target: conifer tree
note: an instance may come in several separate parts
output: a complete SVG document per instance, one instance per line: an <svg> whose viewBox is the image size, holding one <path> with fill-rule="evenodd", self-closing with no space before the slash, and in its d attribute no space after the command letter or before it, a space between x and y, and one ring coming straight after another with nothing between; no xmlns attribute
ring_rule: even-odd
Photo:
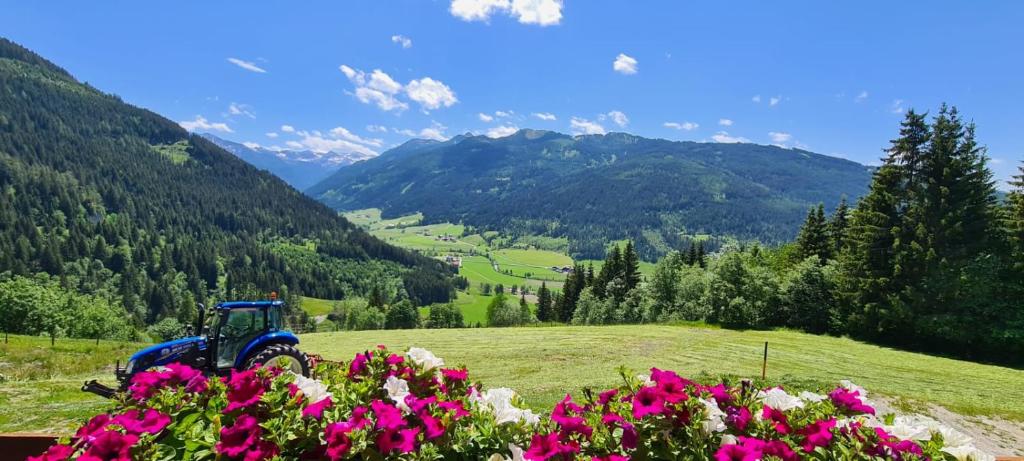
<svg viewBox="0 0 1024 461"><path fill-rule="evenodd" d="M593 263L589 263L586 271L586 275L584 285L587 286L593 286L595 282L595 275Z"/></svg>
<svg viewBox="0 0 1024 461"><path fill-rule="evenodd" d="M1013 252L1013 258L1015 269L1020 272L1024 272L1024 162L1019 168L1020 174L1014 176L1010 183L1014 189L1008 194L1004 211L1004 227Z"/></svg>
<svg viewBox="0 0 1024 461"><path fill-rule="evenodd" d="M622 266L622 254L618 244L611 248L606 257L605 261L593 283L593 289L594 293L598 298L603 299L606 297L606 288L608 283L613 279L619 276L623 273Z"/></svg>
<svg viewBox="0 0 1024 461"><path fill-rule="evenodd" d="M698 258L697 253L697 246L692 242L691 242L687 253L684 258L685 264L691 266L697 263Z"/></svg>
<svg viewBox="0 0 1024 461"><path fill-rule="evenodd" d="M843 196L828 222L828 235L830 240L831 246L830 252L832 257L837 256L842 249L849 224L849 209L845 195Z"/></svg>
<svg viewBox="0 0 1024 461"><path fill-rule="evenodd" d="M622 256L622 278L625 283L627 292L637 286L641 279L639 267L639 258L631 241L627 241L624 252Z"/></svg>
<svg viewBox="0 0 1024 461"><path fill-rule="evenodd" d="M542 282L542 286L538 289L537 296L538 306L536 315L539 321L545 322L558 320L553 316L551 294L546 286L546 282Z"/></svg>
<svg viewBox="0 0 1024 461"><path fill-rule="evenodd" d="M703 241L698 242L696 258L696 263L702 268L707 268L706 259L706 255L704 246Z"/></svg>
<svg viewBox="0 0 1024 461"><path fill-rule="evenodd" d="M824 214L824 205L819 203L818 207L813 207L809 209L808 214L797 238L797 245L799 249L801 259L813 256L818 257L822 263L829 258L830 250L831 245Z"/></svg>

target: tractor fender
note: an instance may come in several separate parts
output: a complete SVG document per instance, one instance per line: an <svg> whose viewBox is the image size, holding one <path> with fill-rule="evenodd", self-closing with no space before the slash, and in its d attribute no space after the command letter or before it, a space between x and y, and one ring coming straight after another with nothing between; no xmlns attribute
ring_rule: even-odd
<svg viewBox="0 0 1024 461"><path fill-rule="evenodd" d="M295 345L299 343L299 339L292 333L287 331L278 331L265 334L255 338L246 344L236 358L234 366L237 369L242 369L250 357L266 347L275 344L282 344Z"/></svg>

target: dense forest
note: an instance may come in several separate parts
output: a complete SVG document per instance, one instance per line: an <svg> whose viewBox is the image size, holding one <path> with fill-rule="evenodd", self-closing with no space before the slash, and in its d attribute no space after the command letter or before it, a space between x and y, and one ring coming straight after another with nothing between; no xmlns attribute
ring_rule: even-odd
<svg viewBox="0 0 1024 461"><path fill-rule="evenodd" d="M628 245L624 253L614 247L598 275L578 265L560 293L541 294L536 316L541 320L585 324L702 321L738 328L790 327L814 333L845 335L900 347L1020 365L1024 351L1024 166L1005 202L999 204L984 152L975 139L973 125L964 123L957 111L943 106L929 124L924 115L909 111L881 166L875 173L869 193L851 208L841 201L829 217L821 204L810 208L796 241L771 248L756 244L732 245L705 257L697 247L662 258L647 283L637 283L636 256Z"/></svg>
<svg viewBox="0 0 1024 461"><path fill-rule="evenodd" d="M101 301L115 312L128 312L127 324L133 328L171 318L184 323L194 316L194 302L264 296L274 289L293 300L297 294L334 299L384 289L392 299L408 299L417 305L448 301L453 293L451 275L442 263L383 243L267 172L262 172L201 137L191 135L174 122L80 83L59 67L12 42L0 39L0 204L0 278L4 309L36 308L31 299L47 299L49 304L83 305L82 296ZM73 334L77 316L68 316L67 323L51 327L23 311L2 312L5 330L35 334L55 327L54 334Z"/></svg>
<svg viewBox="0 0 1024 461"><path fill-rule="evenodd" d="M497 140L483 136L457 136L445 142L414 140L372 159L343 168L306 192L337 209L381 208L386 217L422 211L428 222L460 222L483 231L496 230L513 237L550 236L566 241L562 249L579 260L603 257L608 241L631 238L641 259L653 261L672 250L685 250L691 242L713 236L709 249L717 248L720 236L779 244L794 238L807 207L822 201L833 207L843 194L853 200L867 191L872 169L857 163L801 150L759 145L681 142L644 138L627 134L572 136L548 131L524 130Z"/></svg>

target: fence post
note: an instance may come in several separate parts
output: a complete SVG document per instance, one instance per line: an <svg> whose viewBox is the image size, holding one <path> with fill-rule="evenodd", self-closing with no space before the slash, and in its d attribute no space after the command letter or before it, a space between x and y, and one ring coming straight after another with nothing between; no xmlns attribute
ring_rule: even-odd
<svg viewBox="0 0 1024 461"><path fill-rule="evenodd" d="M762 374L761 376L762 380L766 380L767 355L768 357L768 343L769 342L765 341L764 346L763 363L762 370Z"/></svg>

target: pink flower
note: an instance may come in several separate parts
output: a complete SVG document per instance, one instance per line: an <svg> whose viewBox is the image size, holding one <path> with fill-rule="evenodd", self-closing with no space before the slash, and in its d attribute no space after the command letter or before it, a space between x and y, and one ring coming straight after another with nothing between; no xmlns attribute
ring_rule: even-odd
<svg viewBox="0 0 1024 461"><path fill-rule="evenodd" d="M261 432L257 419L250 415L242 414L235 422L232 426L226 426L221 429L220 436L220 440L216 445L216 451L229 457L237 457L246 452L249 448L254 446L259 439Z"/></svg>
<svg viewBox="0 0 1024 461"><path fill-rule="evenodd" d="M774 456L783 460L784 461L797 461L800 459L796 452L785 442L781 440L772 440L764 442L761 450L764 455Z"/></svg>
<svg viewBox="0 0 1024 461"><path fill-rule="evenodd" d="M682 378L672 371L668 371L652 368L651 371L651 380L655 382L659 391L661 391L664 399L670 403L676 403L687 400L686 387L690 382Z"/></svg>
<svg viewBox="0 0 1024 461"><path fill-rule="evenodd" d="M612 454L602 457L592 457L592 461L629 461L630 458L626 456L616 454Z"/></svg>
<svg viewBox="0 0 1024 461"><path fill-rule="evenodd" d="M861 414L870 414L874 415L875 411L872 407L865 404L860 396L860 392L856 390L852 391L840 387L829 393L829 397L835 406L850 413Z"/></svg>
<svg viewBox="0 0 1024 461"><path fill-rule="evenodd" d="M707 390L715 399L720 405L727 404L732 401L732 396L729 392L725 385L720 383L714 386L708 387Z"/></svg>
<svg viewBox="0 0 1024 461"><path fill-rule="evenodd" d="M145 400L153 396L163 385L165 380L162 372L152 371L145 371L134 374L131 379L129 390L133 399L139 401Z"/></svg>
<svg viewBox="0 0 1024 461"><path fill-rule="evenodd" d="M572 447L562 444L559 440L558 433L553 433L546 435L534 434L532 438L530 446L524 454L525 459L531 461L544 461L556 456L573 451Z"/></svg>
<svg viewBox="0 0 1024 461"><path fill-rule="evenodd" d="M281 453L278 446L272 442L264 440L260 440L255 445L245 452L243 457L243 461L262 461L270 459Z"/></svg>
<svg viewBox="0 0 1024 461"><path fill-rule="evenodd" d="M100 433L92 440L84 454L76 459L80 461L132 461L131 449L138 440L138 437L134 435L124 435L117 431L106 430Z"/></svg>
<svg viewBox="0 0 1024 461"><path fill-rule="evenodd" d="M788 423L788 418L782 411L766 406L762 410L762 416L764 419L772 422L775 429L779 434L789 434L792 430Z"/></svg>
<svg viewBox="0 0 1024 461"><path fill-rule="evenodd" d="M559 425L564 435L565 434L579 433L589 438L594 430L586 424L584 418L577 415L583 412L583 408L573 403L570 396L566 395L555 407L552 412L551 419Z"/></svg>
<svg viewBox="0 0 1024 461"><path fill-rule="evenodd" d="M258 402L265 391L265 381L257 375L255 369L240 372L236 370L231 371L230 379L226 382L227 388L227 398L229 402L228 406L225 408L224 413L229 413L235 410L248 407Z"/></svg>
<svg viewBox="0 0 1024 461"><path fill-rule="evenodd" d="M366 353L356 355L349 366L348 377L351 379L363 374L367 371L367 363L372 357L372 352L364 352Z"/></svg>
<svg viewBox="0 0 1024 461"><path fill-rule="evenodd" d="M89 441L95 436L105 429L108 424L111 420L111 416L105 413L97 415L92 418L82 427L76 432L75 437L79 439L83 439Z"/></svg>
<svg viewBox="0 0 1024 461"><path fill-rule="evenodd" d="M185 384L185 390L189 392L198 393L205 392L208 386L207 378L203 375L201 371L179 363L174 363L166 366L167 369L166 376L168 383L176 385L181 384Z"/></svg>
<svg viewBox="0 0 1024 461"><path fill-rule="evenodd" d="M633 417L639 420L646 416L660 414L665 411L665 401L661 393L657 388L651 387L644 387L637 392L633 399Z"/></svg>
<svg viewBox="0 0 1024 461"><path fill-rule="evenodd" d="M400 430L390 429L384 431L379 434L376 440L378 447L382 453L386 454L395 451L402 453L410 453L416 449L416 439L420 431L419 427L418 428L404 429Z"/></svg>
<svg viewBox="0 0 1024 461"><path fill-rule="evenodd" d="M136 435L147 434L156 434L160 432L170 424L171 420L170 416L153 409L148 409L140 416L138 410L132 409L122 414L115 417L110 423L119 425L124 428L127 433Z"/></svg>
<svg viewBox="0 0 1024 461"><path fill-rule="evenodd" d="M627 450L635 449L637 444L638 434L634 426L626 421L622 416L615 413L607 413L602 416L602 422L612 430L616 424L617 425L622 428L621 446Z"/></svg>
<svg viewBox="0 0 1024 461"><path fill-rule="evenodd" d="M833 435L831 431L836 425L836 421L833 417L828 419L820 421L816 421L798 430L799 435L804 435L805 439L802 445L804 451L810 453L817 447L825 447L831 442Z"/></svg>
<svg viewBox="0 0 1024 461"><path fill-rule="evenodd" d="M434 395L426 398L418 398L410 393L404 398L404 402L411 412L417 414L421 413L425 408L432 404L436 403L437 399Z"/></svg>
<svg viewBox="0 0 1024 461"><path fill-rule="evenodd" d="M378 429L395 430L406 426L407 422L403 418L400 410L396 407L379 400L374 400L371 404L372 410L376 418L376 426Z"/></svg>
<svg viewBox="0 0 1024 461"><path fill-rule="evenodd" d="M760 461L762 457L762 453L760 451L747 446L736 444L727 444L722 446L715 452L714 457L716 461Z"/></svg>
<svg viewBox="0 0 1024 461"><path fill-rule="evenodd" d="M454 411L453 419L457 420L463 417L470 415L470 412L466 410L461 401L441 401L437 403L438 407L447 411Z"/></svg>
<svg viewBox="0 0 1024 461"><path fill-rule="evenodd" d="M333 402L330 396L328 396L315 403L308 405L302 410L302 418L311 417L317 420L321 419L325 410L333 406Z"/></svg>
<svg viewBox="0 0 1024 461"><path fill-rule="evenodd" d="M351 426L353 430L358 430L373 424L366 416L369 411L365 406L356 406L353 410L348 422Z"/></svg>
<svg viewBox="0 0 1024 461"><path fill-rule="evenodd" d="M425 436L427 440L432 440L444 435L445 431L445 427L439 419L427 413L425 413L418 415L422 421L425 428Z"/></svg>
<svg viewBox="0 0 1024 461"><path fill-rule="evenodd" d="M66 445L54 445L46 449L48 450L41 455L28 457L26 461L66 461L74 452L76 448Z"/></svg>
<svg viewBox="0 0 1024 461"><path fill-rule="evenodd" d="M401 356L395 354L391 354L385 359L385 363L388 365L399 365L403 363L405 359Z"/></svg>
<svg viewBox="0 0 1024 461"><path fill-rule="evenodd" d="M352 423L344 422L330 424L325 428L326 452L327 457L333 461L339 460L346 456L351 449L352 443L348 435L352 429Z"/></svg>
<svg viewBox="0 0 1024 461"><path fill-rule="evenodd" d="M618 389L610 389L599 394L597 403L600 405L606 405L611 402L618 393Z"/></svg>
<svg viewBox="0 0 1024 461"><path fill-rule="evenodd" d="M745 431L752 418L752 416L748 408L744 407L728 407L726 410L726 422L731 425L739 431Z"/></svg>
<svg viewBox="0 0 1024 461"><path fill-rule="evenodd" d="M458 369L442 368L441 371L442 375L446 380L453 381L462 382L468 380L468 371L465 369Z"/></svg>

